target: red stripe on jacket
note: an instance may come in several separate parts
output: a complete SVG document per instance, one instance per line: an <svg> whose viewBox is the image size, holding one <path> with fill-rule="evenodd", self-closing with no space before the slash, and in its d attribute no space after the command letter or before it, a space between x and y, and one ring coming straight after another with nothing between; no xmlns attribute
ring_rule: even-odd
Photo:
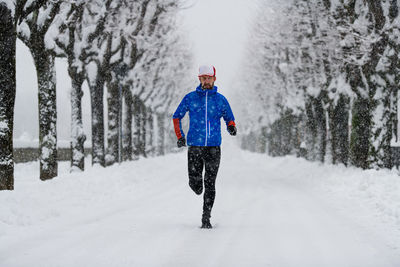
<svg viewBox="0 0 400 267"><path fill-rule="evenodd" d="M180 120L179 118L175 118L174 120L173 118L173 121L175 132L176 135L178 140L182 137L182 134L180 128Z"/></svg>
<svg viewBox="0 0 400 267"><path fill-rule="evenodd" d="M236 126L234 121L230 121L228 124L228 126L232 126L230 125Z"/></svg>

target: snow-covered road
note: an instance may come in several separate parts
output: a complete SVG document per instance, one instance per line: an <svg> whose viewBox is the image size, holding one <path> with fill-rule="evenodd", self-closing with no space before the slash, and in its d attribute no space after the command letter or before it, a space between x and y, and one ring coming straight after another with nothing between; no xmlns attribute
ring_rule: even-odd
<svg viewBox="0 0 400 267"><path fill-rule="evenodd" d="M283 158L269 158L265 156L242 151L231 145L222 148L222 162L217 181L217 195L212 218L214 229L209 230L199 229L202 205L202 198L194 194L187 185L186 154L181 153L160 158L145 159L104 169L90 167L84 173L68 174L66 165L61 165L59 178L44 183L37 180L38 163L21 164L16 167L16 190L12 192L0 192L0 266L172 266L297 266L400 266L400 180L394 171L364 171L335 166L324 166L291 157Z"/></svg>

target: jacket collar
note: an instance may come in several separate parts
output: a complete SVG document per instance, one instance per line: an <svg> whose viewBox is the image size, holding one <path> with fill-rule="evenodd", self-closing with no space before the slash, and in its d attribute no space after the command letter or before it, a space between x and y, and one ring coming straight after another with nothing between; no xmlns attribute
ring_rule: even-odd
<svg viewBox="0 0 400 267"><path fill-rule="evenodd" d="M215 86L211 89L209 89L203 90L201 86L201 84L196 88L196 92L201 95L205 95L207 91L209 95L210 94L214 94L216 93L218 89L217 86Z"/></svg>

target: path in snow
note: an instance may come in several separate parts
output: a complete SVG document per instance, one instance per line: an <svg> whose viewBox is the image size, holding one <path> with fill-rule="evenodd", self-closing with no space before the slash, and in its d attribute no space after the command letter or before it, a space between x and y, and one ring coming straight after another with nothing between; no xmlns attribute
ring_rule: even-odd
<svg viewBox="0 0 400 267"><path fill-rule="evenodd" d="M265 156L245 152L231 146L223 147L222 163L217 181L217 194L212 220L216 228L209 230L199 229L203 197L196 196L187 185L186 164L186 154L182 153L161 158L142 160L105 169L92 168L81 174L62 173L56 180L44 183L37 180L37 164L17 165L16 192L0 192L0 201L3 207L0 216L0 266L172 266L336 266L400 266L400 248L388 241L390 234L382 231L387 225L375 225L367 221L370 217L367 210L350 208L355 204L328 194L314 186L315 180L308 178L306 168L325 168L320 166L296 159L270 159ZM297 165L288 165L284 162L301 162Z"/></svg>

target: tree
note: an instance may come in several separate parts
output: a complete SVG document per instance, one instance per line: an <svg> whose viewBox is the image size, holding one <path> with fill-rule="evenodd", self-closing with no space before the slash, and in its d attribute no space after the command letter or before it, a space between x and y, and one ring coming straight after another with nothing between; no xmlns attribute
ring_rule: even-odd
<svg viewBox="0 0 400 267"><path fill-rule="evenodd" d="M112 37L110 40L111 44L109 49L106 54L110 55L110 63L108 87L108 134L107 138L108 142L106 161L107 166L121 160L120 156L123 154L123 143L121 139L122 121L122 114L123 96L130 93L123 92L123 88L129 83L126 78L129 74L128 70L133 68L136 64L137 58L141 52L138 49L138 42L137 38L141 35L144 28L148 27L149 21L153 15L149 6L153 4L151 0L144 0L146 1L130 2L119 1L114 7L113 16L110 17L108 27ZM125 118L131 121L131 115L126 114ZM112 35L117 29L120 35ZM131 122L125 122L125 124L131 125ZM129 95L127 99L133 99ZM126 105L132 106L131 102Z"/></svg>
<svg viewBox="0 0 400 267"><path fill-rule="evenodd" d="M131 87L129 95L132 100L132 110L133 116L125 115L126 125L131 125L133 118L132 149L135 158L152 154L157 149L161 154L165 152L165 147L155 149L156 142L160 146L165 146L165 128L164 124L166 116L172 112L171 107L176 108L176 99L182 96L182 92L188 83L188 66L191 62L190 54L187 49L186 43L176 21L178 8L177 1L154 1L149 4L152 10L144 19L144 26L137 34L131 35L132 39L127 39L130 53L129 73L125 82ZM130 134L130 129L124 129L125 133Z"/></svg>
<svg viewBox="0 0 400 267"><path fill-rule="evenodd" d="M398 55L399 47L397 36L399 31L398 12L398 2L391 0L374 1L370 0L339 1L321 0L314 1L294 0L285 6L280 1L276 1L276 7L281 7L283 12L279 12L279 17L269 14L266 6L262 6L262 12L257 21L251 45L252 52L245 58L252 66L256 66L253 72L255 76L246 80L246 84L251 86L250 95L256 95L263 111L269 114L267 123L271 134L271 149L282 149L286 151L283 138L276 136L278 128L282 129L287 115L286 111L291 111L301 119L298 125L306 125L305 130L299 136L306 141L309 159L323 161L328 159L335 163L351 164L363 168L392 168L390 144L398 130L396 124L398 71L399 65ZM273 109L263 107L263 103ZM254 121L253 129L258 127ZM267 79L268 86L263 85ZM277 105L276 98L281 104Z"/></svg>
<svg viewBox="0 0 400 267"><path fill-rule="evenodd" d="M390 1L390 5L382 5L382 11L378 12L378 17L385 15L381 20L385 19L385 29L379 34L384 42L380 42L386 47L378 62L371 77L371 81L372 87L376 90L374 95L371 100L374 109L372 113L370 149L369 157L368 161L372 167L379 168L393 168L391 149L391 144L392 140L396 141L394 133L397 132L396 126L397 118L397 98L398 96L397 87L399 79L398 71L400 66L398 58L400 48L398 38L399 26L396 20L398 13L398 5L397 1Z"/></svg>
<svg viewBox="0 0 400 267"><path fill-rule="evenodd" d="M108 64L108 60L102 61L98 60L102 57L102 48L108 44L107 39L103 32L109 14L108 10L111 4L111 0L106 1L94 0L89 1L79 1L72 3L70 11L66 17L65 23L61 27L62 36L61 34L56 41L57 45L64 53L68 60L68 72L72 80L71 101L72 108L71 121L71 134L72 140L71 147L73 156L72 167L75 170L84 170L84 144L86 136L83 130L82 119L82 112L81 99L83 94L82 85L86 78L90 89L92 117L92 164L99 164L104 166L104 139L103 90L106 77L104 73L105 68Z"/></svg>
<svg viewBox="0 0 400 267"><path fill-rule="evenodd" d="M55 61L56 53L50 42L46 42L46 36L55 34L49 30L54 20L60 11L61 1L56 2L48 2L39 9L33 11L30 15L25 18L18 28L18 38L24 42L30 50L33 57L37 75L39 99L38 103L39 107L39 140L40 180L46 180L57 176L57 169L58 165L57 158L57 133L56 126L57 122L56 91L56 78Z"/></svg>
<svg viewBox="0 0 400 267"><path fill-rule="evenodd" d="M0 0L0 148L0 190L14 190L14 174L13 151L13 130L14 108L16 89L16 71L15 58L17 33L16 28L17 22L24 18L32 12L40 8L46 1L40 0L34 1L20 0L14 1Z"/></svg>

